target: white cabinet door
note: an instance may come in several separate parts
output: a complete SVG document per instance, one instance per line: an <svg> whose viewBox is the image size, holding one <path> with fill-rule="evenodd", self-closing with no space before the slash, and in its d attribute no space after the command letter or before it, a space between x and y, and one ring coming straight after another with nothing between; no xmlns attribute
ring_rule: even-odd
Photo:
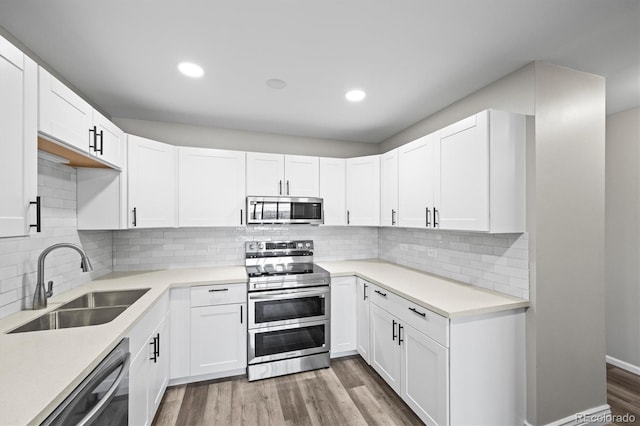
<svg viewBox="0 0 640 426"><path fill-rule="evenodd" d="M129 425L143 426L148 425L152 422L149 418L149 394L148 390L149 378L149 362L150 354L149 345L145 345L135 357L131 363L129 373Z"/></svg>
<svg viewBox="0 0 640 426"><path fill-rule="evenodd" d="M319 158L308 156L284 155L285 167L285 174L284 195L300 197L318 197L320 192L319 187Z"/></svg>
<svg viewBox="0 0 640 426"><path fill-rule="evenodd" d="M399 226L420 228L433 227L433 220L435 173L435 142L434 135L430 134L397 148L399 153L398 158L399 194Z"/></svg>
<svg viewBox="0 0 640 426"><path fill-rule="evenodd" d="M89 150L91 154L111 164L120 170L124 165L125 133L114 124L96 110L93 110L93 124L96 129L97 148Z"/></svg>
<svg viewBox="0 0 640 426"><path fill-rule="evenodd" d="M176 227L176 191L176 150L174 146L135 136L128 135L128 144L129 212L130 216L129 223L131 227L147 228L160 227Z"/></svg>
<svg viewBox="0 0 640 426"><path fill-rule="evenodd" d="M191 375L195 376L204 374L222 372L230 370L245 368L247 364L247 353L246 304L221 305L196 307L191 309Z"/></svg>
<svg viewBox="0 0 640 426"><path fill-rule="evenodd" d="M0 137L2 153L0 157L0 179L3 183L0 188L0 237L7 237L28 235L31 221L30 202L36 200L37 192L37 64L0 36Z"/></svg>
<svg viewBox="0 0 640 426"><path fill-rule="evenodd" d="M397 319L392 315L375 304L370 304L371 347L371 365L389 385L396 393L400 393L401 367L401 347L399 343L398 331L399 325Z"/></svg>
<svg viewBox="0 0 640 426"><path fill-rule="evenodd" d="M68 144L83 152L88 153L90 138L89 129L92 128L93 108L85 101L70 89L60 82L40 66L39 71L39 131L55 140Z"/></svg>
<svg viewBox="0 0 640 426"><path fill-rule="evenodd" d="M323 198L324 216L324 224L332 226L346 225L346 160L337 158L320 158L319 162L320 174L320 197Z"/></svg>
<svg viewBox="0 0 640 426"><path fill-rule="evenodd" d="M347 223L351 225L368 226L379 226L380 222L380 157L377 155L347 159Z"/></svg>
<svg viewBox="0 0 640 426"><path fill-rule="evenodd" d="M252 196L277 196L285 194L284 189L284 156L279 154L273 154L246 152L246 181L247 195Z"/></svg>
<svg viewBox="0 0 640 426"><path fill-rule="evenodd" d="M447 349L414 328L403 324L401 332L403 341L402 354L402 364L401 397L418 416L429 426L448 425L448 409L449 405L448 394L448 372L449 366Z"/></svg>
<svg viewBox="0 0 640 426"><path fill-rule="evenodd" d="M488 110L461 121L439 131L439 179L436 188L437 212L434 218L438 227L442 229L449 229L479 231L489 231L489 152L488 129Z"/></svg>
<svg viewBox="0 0 640 426"><path fill-rule="evenodd" d="M356 350L356 311L354 308L356 304L356 277L341 277L331 279L331 355L333 356L348 352L352 352Z"/></svg>
<svg viewBox="0 0 640 426"><path fill-rule="evenodd" d="M179 226L238 226L244 224L245 182L245 152L198 148L179 147L178 173L179 191Z"/></svg>
<svg viewBox="0 0 640 426"><path fill-rule="evenodd" d="M148 398L149 404L149 419L153 420L156 412L159 406L167 386L169 379L169 356L170 352L169 345L170 338L169 333L169 315L166 315L157 328L155 332L151 337L156 339L155 345L158 349L156 354L149 361L150 365L149 394Z"/></svg>
<svg viewBox="0 0 640 426"><path fill-rule="evenodd" d="M370 310L369 295L370 287L368 283L360 278L356 278L356 303L355 307L356 315L356 333L357 351L366 362L370 365Z"/></svg>
<svg viewBox="0 0 640 426"><path fill-rule="evenodd" d="M380 156L380 192L381 218L380 225L385 226L394 226L398 225L398 171L398 149L395 149Z"/></svg>

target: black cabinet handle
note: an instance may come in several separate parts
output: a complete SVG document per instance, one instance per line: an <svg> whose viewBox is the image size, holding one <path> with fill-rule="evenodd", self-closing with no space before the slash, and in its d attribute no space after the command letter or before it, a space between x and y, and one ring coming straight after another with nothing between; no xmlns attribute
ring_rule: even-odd
<svg viewBox="0 0 640 426"><path fill-rule="evenodd" d="M347 210L347 225L351 224L350 223L350 212L351 211Z"/></svg>
<svg viewBox="0 0 640 426"><path fill-rule="evenodd" d="M240 322L242 325L243 321L243 305L240 305Z"/></svg>
<svg viewBox="0 0 640 426"><path fill-rule="evenodd" d="M41 198L40 196L36 196L36 201L32 202L30 202L30 205L36 204L36 223L34 224L30 224L30 228L36 227L36 232L40 233L41 231Z"/></svg>
<svg viewBox="0 0 640 426"><path fill-rule="evenodd" d="M97 146L97 126L92 126L94 127L89 129L90 138L89 145L89 149L93 149L95 153L96 152L98 151ZM93 134L93 137L90 136Z"/></svg>
<svg viewBox="0 0 640 426"><path fill-rule="evenodd" d="M390 224L394 225L396 224L395 217L396 212L393 208L392 210L392 214L391 221L392 223Z"/></svg>
<svg viewBox="0 0 640 426"><path fill-rule="evenodd" d="M363 300L366 300L368 296L367 295L366 291L368 287L369 286L365 283L364 282L363 289Z"/></svg>
<svg viewBox="0 0 640 426"><path fill-rule="evenodd" d="M132 211L133 212L133 216L132 223L133 227L136 227L137 225L137 209L135 206Z"/></svg>
<svg viewBox="0 0 640 426"><path fill-rule="evenodd" d="M100 140L100 145L99 149L96 149L96 152L99 152L101 156L102 154L103 156L103 140L104 134L102 129L99 134ZM97 145L97 140L96 143ZM97 134L96 136L98 136Z"/></svg>
<svg viewBox="0 0 640 426"><path fill-rule="evenodd" d="M416 309L412 307L409 308L409 310L423 317L426 317L426 313L425 312L421 312Z"/></svg>
<svg viewBox="0 0 640 426"><path fill-rule="evenodd" d="M430 225L430 211L429 207L426 207L426 227L429 227Z"/></svg>
<svg viewBox="0 0 640 426"><path fill-rule="evenodd" d="M242 226L243 224L243 209L241 209L240 212L240 222Z"/></svg>
<svg viewBox="0 0 640 426"><path fill-rule="evenodd" d="M438 211L434 206L433 211L433 224L434 228L439 227L439 221L438 223L439 213Z"/></svg>
<svg viewBox="0 0 640 426"><path fill-rule="evenodd" d="M398 324L398 344L401 345L401 344L404 340L402 338L402 329L405 328L401 326L399 322Z"/></svg>
<svg viewBox="0 0 640 426"><path fill-rule="evenodd" d="M396 321L394 320L392 320L392 340L395 341L396 337L397 337L395 329L396 325Z"/></svg>
<svg viewBox="0 0 640 426"><path fill-rule="evenodd" d="M159 357L160 357L160 335L161 334L157 333L156 344L156 356Z"/></svg>
<svg viewBox="0 0 640 426"><path fill-rule="evenodd" d="M387 293L382 292L378 290L374 290L376 293L384 297L388 296L387 295Z"/></svg>
<svg viewBox="0 0 640 426"><path fill-rule="evenodd" d="M230 289L226 288L221 288L223 289L210 289L207 291L212 292L218 292L227 291Z"/></svg>
<svg viewBox="0 0 640 426"><path fill-rule="evenodd" d="M280 180L279 183L279 195L283 195L282 192L282 180Z"/></svg>
<svg viewBox="0 0 640 426"><path fill-rule="evenodd" d="M286 182L286 194L289 195L290 195L290 184L288 179Z"/></svg>
<svg viewBox="0 0 640 426"><path fill-rule="evenodd" d="M150 360L151 360L155 363L157 363L157 359L158 355L157 350L157 340L155 336L150 344L151 345L153 346L152 358L151 356Z"/></svg>

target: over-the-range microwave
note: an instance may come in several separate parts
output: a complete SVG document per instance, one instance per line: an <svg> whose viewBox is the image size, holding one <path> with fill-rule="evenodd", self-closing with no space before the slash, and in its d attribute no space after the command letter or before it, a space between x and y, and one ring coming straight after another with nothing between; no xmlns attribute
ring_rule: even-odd
<svg viewBox="0 0 640 426"><path fill-rule="evenodd" d="M307 197L263 197L249 196L247 199L247 224L307 224L318 225L324 223L323 202L323 198Z"/></svg>

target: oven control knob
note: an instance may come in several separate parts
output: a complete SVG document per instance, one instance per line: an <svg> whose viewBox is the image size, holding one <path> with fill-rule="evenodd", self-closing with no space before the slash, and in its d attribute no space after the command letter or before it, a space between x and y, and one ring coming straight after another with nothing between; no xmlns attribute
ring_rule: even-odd
<svg viewBox="0 0 640 426"><path fill-rule="evenodd" d="M311 244L310 242L306 242L305 245L306 248L311 248Z"/></svg>
<svg viewBox="0 0 640 426"><path fill-rule="evenodd" d="M263 242L259 243L259 246L258 246L260 250L264 250L265 248L265 243L261 243Z"/></svg>
<svg viewBox="0 0 640 426"><path fill-rule="evenodd" d="M251 242L249 246L250 250L255 251L257 246L255 242Z"/></svg>
<svg viewBox="0 0 640 426"><path fill-rule="evenodd" d="M298 242L297 244L297 248L303 248L303 244L302 242Z"/></svg>

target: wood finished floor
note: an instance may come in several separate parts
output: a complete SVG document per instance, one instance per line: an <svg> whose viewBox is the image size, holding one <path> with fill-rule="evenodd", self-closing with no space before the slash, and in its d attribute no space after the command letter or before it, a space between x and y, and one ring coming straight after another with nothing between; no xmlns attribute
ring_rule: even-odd
<svg viewBox="0 0 640 426"><path fill-rule="evenodd" d="M249 383L245 376L179 386L168 388L153 423L157 426L234 425L423 425L420 420L383 380L358 356L332 360L330 368L258 381Z"/></svg>
<svg viewBox="0 0 640 426"><path fill-rule="evenodd" d="M613 415L623 415L627 413L635 416L635 422L629 423L615 423L613 424L623 426L636 425L640 425L640 376L634 374L614 366L607 364L607 398Z"/></svg>
<svg viewBox="0 0 640 426"><path fill-rule="evenodd" d="M248 383L245 376L179 386L168 388L153 423L157 426L238 425L421 425L422 423L386 383L358 356L332 360L330 368ZM640 376L607 364L607 398L614 415L630 414L636 417L634 423L612 423L621 426L640 425Z"/></svg>

